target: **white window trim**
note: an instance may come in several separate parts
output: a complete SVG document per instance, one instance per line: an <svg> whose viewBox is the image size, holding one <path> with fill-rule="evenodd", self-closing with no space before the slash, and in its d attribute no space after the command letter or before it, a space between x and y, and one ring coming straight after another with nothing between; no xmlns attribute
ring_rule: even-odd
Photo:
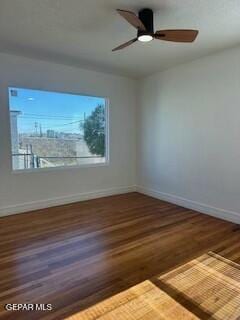
<svg viewBox="0 0 240 320"><path fill-rule="evenodd" d="M9 85L7 86L8 106L9 124L11 128L10 119L10 109L9 92L9 88L14 87L21 89L26 89L44 91L57 93L68 94L83 96L92 97L96 97L105 99L105 117L106 121L105 130L105 148L106 146L105 162L101 163L85 164L77 165L61 166L44 168L26 169L14 169L13 166L12 156L12 152L10 152L11 166L11 174L21 174L36 173L54 171L61 171L92 168L105 167L110 166L110 114L109 109L110 101L108 97L96 95L78 93L74 92L58 91L54 91L43 89L38 89L30 87L25 87L19 86ZM10 128L9 136L10 142L11 146L11 130Z"/></svg>

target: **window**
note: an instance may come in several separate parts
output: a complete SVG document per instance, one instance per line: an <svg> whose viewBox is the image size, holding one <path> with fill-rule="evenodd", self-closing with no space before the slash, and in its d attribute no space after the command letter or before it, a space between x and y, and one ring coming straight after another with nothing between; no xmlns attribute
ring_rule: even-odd
<svg viewBox="0 0 240 320"><path fill-rule="evenodd" d="M107 162L108 147L107 142L107 118L107 101L105 98L62 93L35 90L11 87L9 89L9 107L11 127L12 164L13 170L23 170L45 168L76 166L98 164L103 164Z"/></svg>

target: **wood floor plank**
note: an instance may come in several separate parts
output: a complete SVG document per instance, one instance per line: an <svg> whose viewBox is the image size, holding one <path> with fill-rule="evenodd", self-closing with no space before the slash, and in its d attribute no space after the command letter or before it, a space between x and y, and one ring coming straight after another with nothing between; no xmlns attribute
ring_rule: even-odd
<svg viewBox="0 0 240 320"><path fill-rule="evenodd" d="M240 229L237 225L137 193L130 193L121 195L103 198L72 204L1 218L0 225L0 319L63 319L74 314L135 285L170 271L183 264L211 251L237 263L240 263ZM5 303L48 303L53 305L53 311L25 312L10 312L3 309ZM149 310L150 314L144 315L150 319L153 311ZM208 316L203 312L204 317Z"/></svg>

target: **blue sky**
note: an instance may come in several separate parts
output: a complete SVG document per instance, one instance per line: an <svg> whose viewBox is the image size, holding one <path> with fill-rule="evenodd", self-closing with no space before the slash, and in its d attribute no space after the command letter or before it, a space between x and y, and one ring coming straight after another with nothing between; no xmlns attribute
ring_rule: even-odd
<svg viewBox="0 0 240 320"><path fill-rule="evenodd" d="M20 133L26 132L29 133L35 131L35 122L38 128L42 127L42 131L45 132L49 129L61 132L78 133L80 132L79 125L79 120L84 120L84 112L86 117L92 113L92 112L99 104L104 105L106 100L103 98L62 93L25 89L11 87L9 90L9 98L10 110L20 111L21 113L18 119L18 127Z"/></svg>

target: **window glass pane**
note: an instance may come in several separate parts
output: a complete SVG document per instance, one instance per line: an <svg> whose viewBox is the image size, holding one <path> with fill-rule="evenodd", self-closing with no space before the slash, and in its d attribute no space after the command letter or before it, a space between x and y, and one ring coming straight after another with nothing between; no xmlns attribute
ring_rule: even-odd
<svg viewBox="0 0 240 320"><path fill-rule="evenodd" d="M105 98L53 92L16 88L11 87L9 90L9 103L11 127L12 161L13 170L18 170L55 167L76 166L90 164L101 164L106 162L107 151L106 138L106 122L107 106Z"/></svg>

